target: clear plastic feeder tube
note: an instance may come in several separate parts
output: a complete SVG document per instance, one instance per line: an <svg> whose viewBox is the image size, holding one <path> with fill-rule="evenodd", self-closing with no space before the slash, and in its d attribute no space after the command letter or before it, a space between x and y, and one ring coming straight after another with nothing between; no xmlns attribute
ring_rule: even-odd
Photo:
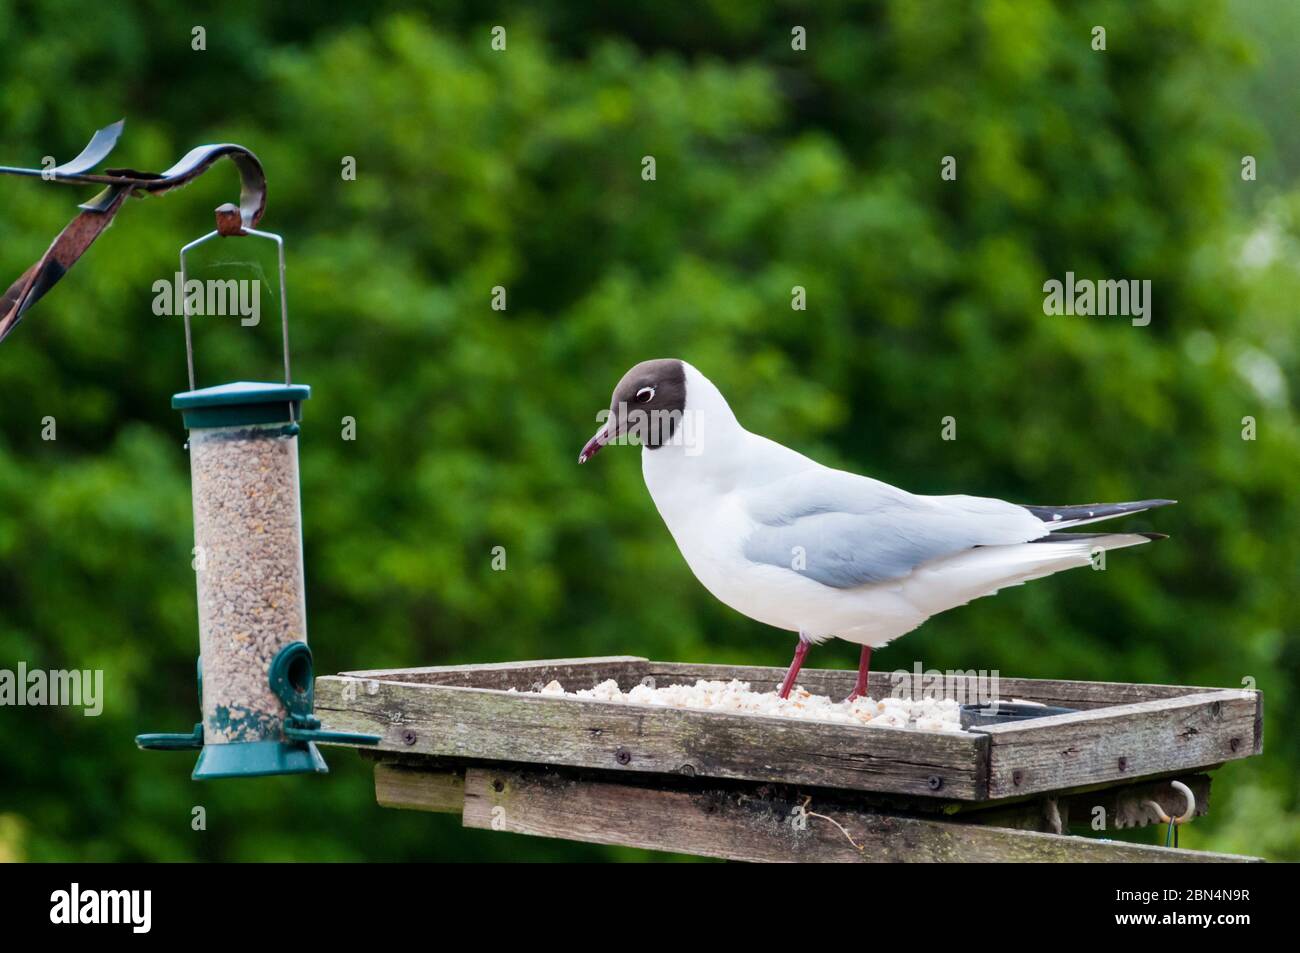
<svg viewBox="0 0 1300 953"><path fill-rule="evenodd" d="M307 732L320 728L312 713L312 674L307 639L298 457L298 439L301 402L311 395L306 385L238 382L173 395L172 405L182 412L189 439L195 537L194 558L198 596L202 721L197 730L202 750L193 775L197 779L327 771L325 764Z"/></svg>
<svg viewBox="0 0 1300 953"><path fill-rule="evenodd" d="M274 656L289 643L307 641L299 482L297 424L273 423L191 429L189 442L192 482L199 625L203 674L202 707L204 741L207 745L283 739L284 708L267 680Z"/></svg>

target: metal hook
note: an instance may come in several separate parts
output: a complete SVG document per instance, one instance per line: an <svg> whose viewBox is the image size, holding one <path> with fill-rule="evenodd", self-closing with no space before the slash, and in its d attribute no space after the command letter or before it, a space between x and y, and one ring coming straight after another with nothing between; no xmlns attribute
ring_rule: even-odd
<svg viewBox="0 0 1300 953"><path fill-rule="evenodd" d="M283 358L286 386L291 384L285 255L283 238L277 234L260 231L244 225L235 206L228 204L217 207L215 230L183 246L180 251L180 287L184 325L189 390L196 390L196 379L193 352L191 317L189 306L189 297L185 292L187 281L186 257L190 251L214 238L223 237L250 236L272 240L276 243L278 252Z"/></svg>
<svg viewBox="0 0 1300 953"><path fill-rule="evenodd" d="M1171 818L1157 802L1150 800L1143 802L1154 811L1161 823L1180 825L1186 823L1192 819L1196 808L1196 802L1192 791L1187 785L1176 780L1171 782L1171 786L1184 795L1187 805L1185 812L1179 816Z"/></svg>

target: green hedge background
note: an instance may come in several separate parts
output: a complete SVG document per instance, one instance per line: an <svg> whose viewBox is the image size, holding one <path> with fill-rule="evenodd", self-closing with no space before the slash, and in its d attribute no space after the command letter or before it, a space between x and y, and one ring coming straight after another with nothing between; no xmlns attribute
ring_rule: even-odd
<svg viewBox="0 0 1300 953"><path fill-rule="evenodd" d="M574 460L621 372L645 357L682 356L714 379L748 427L824 460L923 492L969 492L1045 504L1171 496L1181 505L1124 524L1172 533L1170 541L1111 556L1108 571L1066 573L947 614L877 654L877 668L999 669L1004 675L1236 686L1251 678L1266 694L1266 754L1219 772L1210 815L1184 830L1183 845L1300 860L1297 570L1300 565L1295 302L1300 298L1299 8L1288 0L1051 2L623 3L613 10L566 2L306 5L137 3L131 11L59 0L0 0L0 162L32 166L74 155L93 130L125 114L129 124L111 164L161 170L198 142L240 141L262 156L271 184L265 227L287 237L295 378L313 385L301 445L310 636L321 671L623 653L689 661L786 664L792 640L717 605L688 572L645 491L634 451L614 450L583 469ZM166 198L132 202L74 271L0 348L0 668L103 668L106 710L0 708L0 860L663 859L651 854L462 830L455 819L377 809L367 766L349 751L329 750L332 776L191 784L191 756L139 753L131 736L193 724L196 626L188 468L170 395L186 383L179 320L152 314L153 282L174 273L179 245L211 229L211 208L235 196L228 168ZM0 179L0 285L19 275L90 191ZM199 322L196 346L202 382L275 377L279 349L273 317L254 330L220 317ZM1044 316L1042 283L1065 275L1151 280L1154 320ZM266 248L217 242L200 253L198 277L273 277ZM813 665L852 667L857 647L837 642L815 651ZM942 156L957 157L958 181L940 180ZM807 27L808 51L791 50L791 26ZM491 548L506 546L508 571L491 571ZM192 806L207 808L207 831L191 831ZM807 311L790 309L793 285L807 288ZM508 288L508 310L489 307L495 285ZM656 157L657 181L641 180L642 156ZM957 417L958 440L939 439L946 415ZM1242 181L1244 155L1257 157L1258 180ZM507 51L489 47L496 24L507 27ZM342 417L355 417L357 440L340 440ZM1107 50L1092 50L1093 26L1107 27ZM1242 417L1257 419L1258 439L1242 440ZM43 417L57 419L57 441L41 439ZM191 49L193 27L206 28L206 51Z"/></svg>

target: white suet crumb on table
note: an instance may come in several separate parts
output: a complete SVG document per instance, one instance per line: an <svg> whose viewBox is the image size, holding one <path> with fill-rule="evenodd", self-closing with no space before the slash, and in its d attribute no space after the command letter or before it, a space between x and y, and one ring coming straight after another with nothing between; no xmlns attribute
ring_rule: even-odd
<svg viewBox="0 0 1300 953"><path fill-rule="evenodd" d="M788 699L781 699L776 692L754 692L747 681L698 680L693 685L677 684L659 687L639 683L625 694L614 679L608 679L591 688L568 693L557 679L530 694L561 696L614 703L636 704L782 717L838 723L937 731L961 731L959 706L956 700L925 698L915 700L890 696L875 700L868 698L837 702L825 695L815 695L799 687L795 688Z"/></svg>

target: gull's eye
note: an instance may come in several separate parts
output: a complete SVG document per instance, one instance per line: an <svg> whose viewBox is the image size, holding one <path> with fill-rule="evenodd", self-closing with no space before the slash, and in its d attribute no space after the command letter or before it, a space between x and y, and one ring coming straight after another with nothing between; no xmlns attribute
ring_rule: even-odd
<svg viewBox="0 0 1300 953"><path fill-rule="evenodd" d="M642 404L650 402L655 397L655 388L647 386L642 388L636 392L635 398L637 402Z"/></svg>

